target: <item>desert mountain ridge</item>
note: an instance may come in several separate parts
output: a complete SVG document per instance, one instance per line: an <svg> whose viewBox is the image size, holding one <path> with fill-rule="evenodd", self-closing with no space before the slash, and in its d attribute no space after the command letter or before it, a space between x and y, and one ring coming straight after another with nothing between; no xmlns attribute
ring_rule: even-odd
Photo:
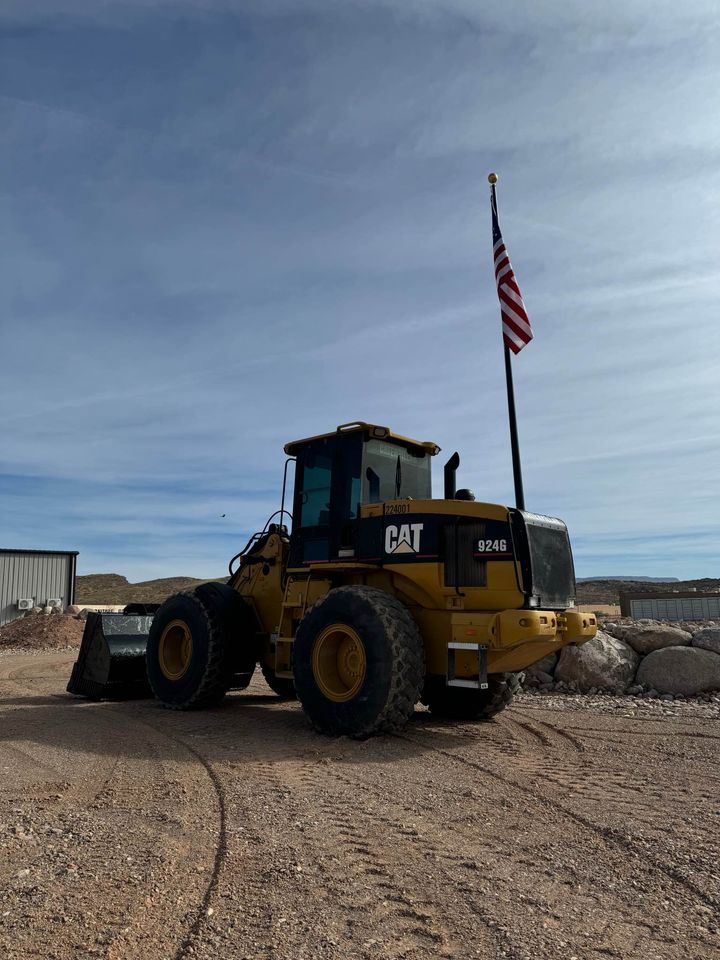
<svg viewBox="0 0 720 960"><path fill-rule="evenodd" d="M124 576L113 573L78 576L76 580L76 603L121 604L132 602L161 602L171 595L210 581L187 576L168 577L133 583ZM707 578L684 581L674 579L644 578L578 578L577 600L578 604L618 604L620 592L653 592L658 590L712 592L720 590L720 579ZM221 582L227 582L227 575L215 579Z"/></svg>
<svg viewBox="0 0 720 960"><path fill-rule="evenodd" d="M661 577L605 575L607 576L597 576L576 578L577 583L597 581L627 581L647 583L673 583L678 582L678 577Z"/></svg>
<svg viewBox="0 0 720 960"><path fill-rule="evenodd" d="M200 584L214 581L186 576L162 578L132 583L124 576L114 573L101 573L76 577L76 604L123 604L133 602L160 603L175 593L192 589ZM212 580L224 582L229 578L224 576Z"/></svg>

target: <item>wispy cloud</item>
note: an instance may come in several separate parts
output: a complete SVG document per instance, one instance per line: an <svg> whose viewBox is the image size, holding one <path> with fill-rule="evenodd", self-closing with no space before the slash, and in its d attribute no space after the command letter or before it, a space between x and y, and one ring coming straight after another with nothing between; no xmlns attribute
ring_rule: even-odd
<svg viewBox="0 0 720 960"><path fill-rule="evenodd" d="M1 287L0 523L7 546L80 548L81 570L115 569L134 578L176 573L215 575L279 501L284 441L363 416L463 452L462 477L485 501L510 501L511 485L498 313L490 268L486 172L499 168L503 229L537 334L514 364L528 504L569 520L580 574L611 572L700 576L709 570L720 529L714 494L719 467L720 329L711 319L719 296L720 129L711 120L720 77L720 39L714 3L537 4L514 0L497 9L469 0L337 0L249 0L241 6L219 0L85 3L80 0L6 0L0 22L5 181L0 194Z"/></svg>

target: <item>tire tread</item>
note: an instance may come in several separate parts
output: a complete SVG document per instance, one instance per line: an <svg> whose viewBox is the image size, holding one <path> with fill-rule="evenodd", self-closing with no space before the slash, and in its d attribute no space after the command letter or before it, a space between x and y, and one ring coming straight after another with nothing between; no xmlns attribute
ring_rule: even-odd
<svg viewBox="0 0 720 960"><path fill-rule="evenodd" d="M156 617L160 615L163 607L179 597L188 598L198 607L207 624L208 638L208 654L206 668L202 678L195 691L182 701L166 701L153 686L151 675L149 674L150 685L156 698L168 709L180 710L199 709L217 705L224 697L232 684L232 673L229 667L227 648L221 623L211 603L203 599L199 588L192 591L183 591L167 599L157 612Z"/></svg>
<svg viewBox="0 0 720 960"><path fill-rule="evenodd" d="M515 695L521 691L520 683L515 673L489 675L487 690L470 690L459 688L445 687L427 690L423 692L422 702L427 705L435 716L451 719L471 721L483 721L490 720L508 707L513 702Z"/></svg>
<svg viewBox="0 0 720 960"><path fill-rule="evenodd" d="M389 734L399 731L407 722L419 700L425 673L424 649L418 628L407 607L396 597L381 589L364 585L349 585L334 589L319 599L308 612L307 617L331 596L336 599L346 593L355 598L361 597L367 603L370 615L378 619L389 642L392 666L389 691L384 705L375 718L349 731L338 716L334 721L326 717L321 724L310 716L311 723L319 732L332 735L346 734L355 738L364 738L377 734Z"/></svg>

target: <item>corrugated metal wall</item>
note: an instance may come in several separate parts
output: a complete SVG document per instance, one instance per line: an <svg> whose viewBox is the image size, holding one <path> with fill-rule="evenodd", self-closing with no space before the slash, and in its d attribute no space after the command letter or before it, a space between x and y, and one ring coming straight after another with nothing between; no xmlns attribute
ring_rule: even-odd
<svg viewBox="0 0 720 960"><path fill-rule="evenodd" d="M72 554L49 554L0 551L0 626L22 615L16 606L19 598L34 598L36 605L44 606L49 598L61 598L64 608L71 602L71 577L76 557Z"/></svg>
<svg viewBox="0 0 720 960"><path fill-rule="evenodd" d="M720 618L720 597L699 597L695 598L679 598L675 599L667 598L630 600L631 617L639 619L643 618L678 621L685 620L715 620Z"/></svg>

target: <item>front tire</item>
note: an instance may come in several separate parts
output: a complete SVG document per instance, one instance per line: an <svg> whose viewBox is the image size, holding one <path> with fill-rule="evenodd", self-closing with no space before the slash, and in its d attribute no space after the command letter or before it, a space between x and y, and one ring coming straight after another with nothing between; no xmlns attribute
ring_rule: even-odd
<svg viewBox="0 0 720 960"><path fill-rule="evenodd" d="M434 716L441 718L470 721L483 721L491 719L509 706L517 693L522 690L516 675L511 673L488 675L488 689L482 690L450 687L446 686L444 678L438 678L436 682L427 684L422 697L422 702L427 705Z"/></svg>
<svg viewBox="0 0 720 960"><path fill-rule="evenodd" d="M298 628L294 645L294 672L296 693L313 726L322 733L363 738L380 733L392 733L402 728L410 717L418 700L424 676L424 650L417 627L406 607L395 597L379 589L357 585L333 589L316 603L306 615Z"/></svg>
<svg viewBox="0 0 720 960"><path fill-rule="evenodd" d="M165 706L175 709L203 708L216 705L234 684L240 685L251 676L255 666L255 627L252 621L252 613L235 592L221 584L204 584L192 591L171 596L155 614L149 635L146 653L147 678L155 697Z"/></svg>

